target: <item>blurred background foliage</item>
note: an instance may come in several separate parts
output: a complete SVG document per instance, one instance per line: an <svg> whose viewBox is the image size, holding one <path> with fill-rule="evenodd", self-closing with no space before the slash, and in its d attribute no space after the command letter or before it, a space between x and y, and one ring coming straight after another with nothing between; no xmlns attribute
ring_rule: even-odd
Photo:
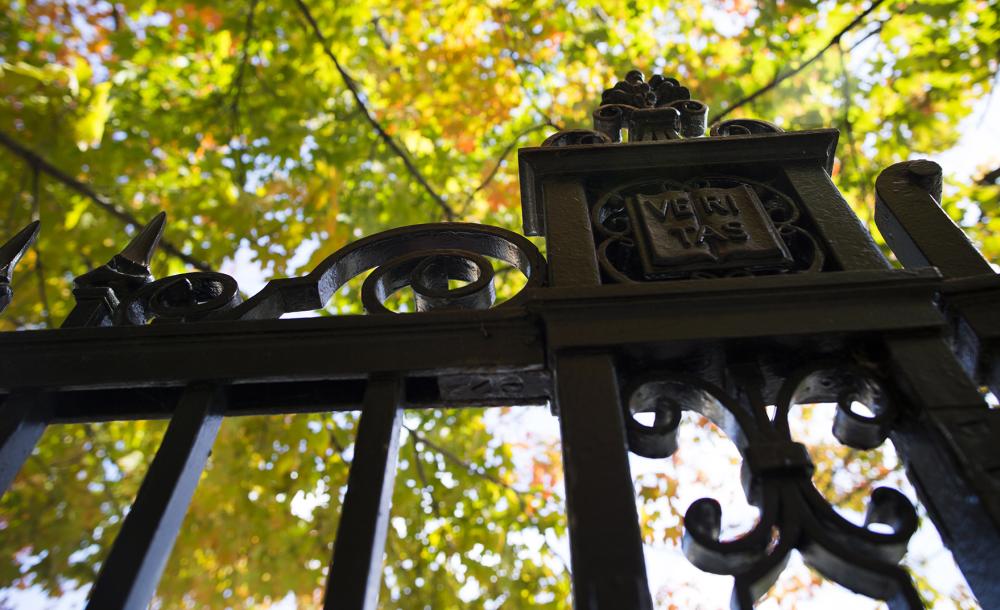
<svg viewBox="0 0 1000 610"><path fill-rule="evenodd" d="M762 117L788 129L835 127L842 131L834 179L863 221L871 225L874 179L880 169L899 160L948 150L960 139L959 125L993 96L1000 54L1000 4L983 0L836 2L805 0L678 0L659 6L622 0L521 2L374 0L338 4L293 0L236 2L16 0L0 8L0 235L10 235L32 219L41 219L44 231L13 277L17 297L1 323L3 329L57 326L70 310L72 277L109 259L141 222L163 209L170 219L155 270L159 277L196 266L225 269L255 281L304 272L352 239L396 226L449 219L520 228L516 151L561 128L586 127L602 92L633 67L677 77L717 115ZM407 415L381 601L384 607L566 607L568 593L558 440L523 432L499 434L498 419L523 417L517 409L494 418L471 409ZM312 608L319 599L350 459L355 418L348 414L228 419L160 587L160 607L265 607L287 598ZM0 586L37 588L55 597L91 583L165 428L159 421L52 427L0 506ZM945 207L993 261L1000 255L1000 158L981 155L971 183L949 182ZM677 545L677 520L686 507L657 503L677 480L664 475L636 479L648 542ZM357 313L357 299L341 294L325 313ZM846 457L829 450L819 457L828 473ZM893 473L872 463L863 472L873 480ZM972 604L960 593L953 605Z"/></svg>

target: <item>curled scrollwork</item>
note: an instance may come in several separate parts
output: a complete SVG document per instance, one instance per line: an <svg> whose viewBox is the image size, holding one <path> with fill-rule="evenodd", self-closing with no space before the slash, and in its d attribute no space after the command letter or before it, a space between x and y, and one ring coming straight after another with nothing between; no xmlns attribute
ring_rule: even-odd
<svg viewBox="0 0 1000 610"><path fill-rule="evenodd" d="M165 215L159 214L133 238L129 245L107 263L80 276L76 281L77 304L64 326L143 325L152 322L192 322L201 320L274 319L284 314L323 308L333 295L350 280L371 271L362 284L361 297L366 312L374 314L394 313L384 304L389 297L405 288L412 288L417 312L445 309L489 309L496 301L494 263L515 268L528 279L522 289L540 286L545 279L545 261L538 249L523 236L501 228L465 223L443 223L416 225L382 232L354 242L324 259L314 270L305 276L272 280L258 293L244 302L235 278L215 271L200 271L154 279L148 264L163 231ZM0 249L0 255L12 261L0 269L0 290L14 262L38 229L33 224L28 232ZM524 298L520 293L501 305L516 304ZM465 284L454 288L451 283L456 280Z"/></svg>
<svg viewBox="0 0 1000 610"><path fill-rule="evenodd" d="M721 137L749 135L779 133L783 133L784 130L770 122L758 119L750 119L742 118L724 121L713 126L710 131L710 135L714 137Z"/></svg>
<svg viewBox="0 0 1000 610"><path fill-rule="evenodd" d="M362 301L367 313L392 313L385 305L386 298L405 287L413 288L418 311L445 309L485 309L493 305L495 297L493 285L494 273L490 258L519 270L527 279L525 289L540 286L545 276L544 258L535 246L523 236L501 228L467 223L433 223L406 227L382 232L354 242L326 258L307 276L273 280L260 292L237 307L212 316L225 319L256 319L277 318L283 314L322 308L344 284L368 270L373 270L362 287ZM449 279L469 282L460 288L448 288ZM519 303L524 295L523 291L502 305Z"/></svg>
<svg viewBox="0 0 1000 610"><path fill-rule="evenodd" d="M142 325L152 320L181 322L190 322L206 318L212 313L231 309L237 306L242 300L236 280L228 275L216 272L192 272L164 278L145 285L122 302L116 313L116 323Z"/></svg>
<svg viewBox="0 0 1000 610"><path fill-rule="evenodd" d="M819 365L807 368L788 377L777 392L775 414L769 418L760 388L744 388L738 401L718 386L696 377L670 374L641 378L627 388L625 405L629 448L633 452L649 458L668 458L677 448L677 433L683 409L698 412L724 431L743 457L742 482L748 501L760 510L760 518L749 532L732 540L720 540L722 508L716 500L707 498L694 502L685 513L683 549L690 562L708 572L734 576L733 607L747 610L770 589L786 565L791 550L798 549L807 564L826 577L860 594L887 601L892 609L911 609L923 607L907 572L898 565L917 526L916 512L907 498L895 489L882 487L872 490L863 524L856 525L837 513L812 483L813 465L805 445L794 441L787 424L791 406L804 402L835 402L838 410L832 429L839 441L856 448L871 449L883 441L896 414L876 383L852 367ZM874 415L865 417L851 410L854 403L866 403ZM654 412L652 425L640 423L636 414Z"/></svg>
<svg viewBox="0 0 1000 610"><path fill-rule="evenodd" d="M604 144L611 143L611 139L601 131L575 129L560 131L547 138L542 144L543 147L558 147L584 145Z"/></svg>
<svg viewBox="0 0 1000 610"><path fill-rule="evenodd" d="M476 253L462 250L441 250L429 255L423 251L400 256L375 269L364 282L362 290L362 299L365 310L370 313L391 313L384 303L390 295L408 286L413 290L417 311L430 311L436 309L489 309L495 302L494 273L493 267L485 257ZM467 282L464 286L449 289L449 279Z"/></svg>
<svg viewBox="0 0 1000 610"><path fill-rule="evenodd" d="M672 140L706 136L709 106L691 97L691 92L676 79L655 74L647 81L640 70L632 70L627 73L624 79L603 92L600 105L592 114L594 129L606 135L610 142L622 142L622 129L627 129L629 142ZM742 118L724 121L712 127L709 135L716 137L783 133L782 129L767 121ZM564 135L572 132L560 132L548 140L543 146L562 145L549 142L565 141ZM574 143L598 143L592 141Z"/></svg>
<svg viewBox="0 0 1000 610"><path fill-rule="evenodd" d="M825 260L824 253L818 242L800 223L800 209L795 200L768 183L732 176L695 177L683 182L663 179L632 182L605 192L591 207L591 217L599 263L605 276L615 283L665 279L701 279L822 270ZM733 231L733 243L719 254L699 246L713 236L723 239L727 230ZM720 201L731 202L722 223L710 224L713 218L705 218L700 210L702 203L718 216ZM771 242L773 255L760 256L760 249L748 247ZM672 244L678 252L675 257L653 260ZM679 238L679 243L664 243ZM644 207L654 210L651 215Z"/></svg>

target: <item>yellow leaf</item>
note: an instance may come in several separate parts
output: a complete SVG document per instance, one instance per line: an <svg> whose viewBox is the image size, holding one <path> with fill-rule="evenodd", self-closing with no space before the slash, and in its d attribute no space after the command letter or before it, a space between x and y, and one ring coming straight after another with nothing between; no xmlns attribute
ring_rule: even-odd
<svg viewBox="0 0 1000 610"><path fill-rule="evenodd" d="M109 98L111 82L108 81L94 85L85 114L79 119L75 125L76 144L80 150L86 150L99 145L103 136L105 124L110 115L113 105Z"/></svg>
<svg viewBox="0 0 1000 610"><path fill-rule="evenodd" d="M88 204L85 199L81 198L74 202L67 214L64 223L65 228L68 230L74 229L77 225L83 213L86 209Z"/></svg>

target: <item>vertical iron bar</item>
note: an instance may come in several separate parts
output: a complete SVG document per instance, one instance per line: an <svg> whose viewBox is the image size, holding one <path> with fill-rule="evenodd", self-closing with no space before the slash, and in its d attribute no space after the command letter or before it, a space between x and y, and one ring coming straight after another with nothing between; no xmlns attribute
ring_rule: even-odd
<svg viewBox="0 0 1000 610"><path fill-rule="evenodd" d="M345 498L342 508L327 584L324 605L324 610L375 610L380 589L384 548L388 525L398 452L399 429L401 424L400 381L396 376L374 376L369 379L358 429Z"/></svg>
<svg viewBox="0 0 1000 610"><path fill-rule="evenodd" d="M195 384L188 387L181 399L119 534L91 592L87 610L145 610L152 598L209 455L221 422L226 402L221 388L214 384Z"/></svg>
<svg viewBox="0 0 1000 610"><path fill-rule="evenodd" d="M923 499L934 522L980 603L985 607L1000 607L1000 584L995 575L1000 558L1000 424L1000 412L989 409L943 337L892 337L886 339L896 380L917 416L903 419L892 438L907 466L908 474ZM936 266L947 279L980 276L988 279L995 274L987 261L940 206L942 181L941 167L927 160L900 162L884 170L876 181L876 222L890 247L905 267ZM988 312L989 305L971 303L946 292L946 307L950 308L954 298L959 318ZM956 339L960 347L995 339L989 313L978 320L974 334L985 333L975 341L968 342L961 332ZM983 345L975 345L966 363L970 374L976 378Z"/></svg>
<svg viewBox="0 0 1000 610"><path fill-rule="evenodd" d="M874 242L870 234L845 200L824 169L814 162L789 163L784 168L784 173L802 205L807 211L822 239L830 246L829 254L843 270L888 269L890 265Z"/></svg>
<svg viewBox="0 0 1000 610"><path fill-rule="evenodd" d="M628 461L625 430L615 369L611 356L606 354L567 354L556 357L556 400L560 416L571 549L573 589L576 610L644 610L653 608L646 575L634 489Z"/></svg>
<svg viewBox="0 0 1000 610"><path fill-rule="evenodd" d="M554 286L581 285L600 285L600 277L591 225L589 205L583 185L573 181L550 181L542 186L546 212L546 242L549 246L547 254L550 284Z"/></svg>
<svg viewBox="0 0 1000 610"><path fill-rule="evenodd" d="M1000 451L1000 411L990 410L951 352L943 337L888 338L893 377L904 394L909 413L896 426L891 438L906 466L907 472L941 535L983 607L1000 607L1000 581L996 577L996 566L1000 564Z"/></svg>
<svg viewBox="0 0 1000 610"><path fill-rule="evenodd" d="M555 409L559 415L563 455L571 554L574 606L575 610L647 610L653 607L648 586L634 488L629 465L624 420L613 357L610 353L555 353L551 362L556 384ZM586 193L580 182L553 181L542 185L545 204L550 283L555 286L593 286L601 283Z"/></svg>
<svg viewBox="0 0 1000 610"><path fill-rule="evenodd" d="M989 263L976 248L965 233L941 207L942 172L938 164L923 159L895 164L884 170L876 181L876 199L875 220L886 242L905 267L936 266L947 279L995 273Z"/></svg>
<svg viewBox="0 0 1000 610"><path fill-rule="evenodd" d="M46 428L49 410L43 394L35 391L19 391L11 394L0 408L0 499L4 495Z"/></svg>

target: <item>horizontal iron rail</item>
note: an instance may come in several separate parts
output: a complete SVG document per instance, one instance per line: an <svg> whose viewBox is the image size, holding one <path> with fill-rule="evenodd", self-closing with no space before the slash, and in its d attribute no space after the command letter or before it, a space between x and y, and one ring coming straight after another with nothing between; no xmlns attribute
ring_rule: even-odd
<svg viewBox="0 0 1000 610"><path fill-rule="evenodd" d="M21 387L44 387L51 390L176 385L204 379L240 381L297 381L358 378L377 372L399 372L414 376L426 371L438 375L454 373L515 371L543 367L544 350L540 328L523 312L493 310L392 316L352 316L306 319L159 324L137 327L86 328L15 332L0 335L0 391Z"/></svg>
<svg viewBox="0 0 1000 610"><path fill-rule="evenodd" d="M888 270L719 279L708 282L694 280L655 284L620 285L585 288L546 288L543 297L528 303L547 322L546 337L548 349L619 346L681 341L903 331L944 329L944 321L934 302L942 281L934 269L916 271Z"/></svg>
<svg viewBox="0 0 1000 610"><path fill-rule="evenodd" d="M45 417L31 415L41 411L34 404L18 407L11 404L11 416L7 417L8 402L0 403L0 409L5 414L3 431L8 429L24 438L29 438L29 432L17 427L20 420L45 424L88 423L113 421L169 419L183 392L183 386L90 389L46 393ZM496 375L456 375L437 379L429 377L413 377L405 379L402 406L409 409L545 405L549 399L550 377L547 372L530 370ZM223 388L228 403L227 416L249 416L361 410L365 381L358 379L248 383L230 385ZM449 383L474 388L518 384L517 402L513 404L510 395L485 392L475 395L471 393L456 393ZM25 410L24 415L15 415L15 409ZM12 400L15 394L10 394L5 400Z"/></svg>
<svg viewBox="0 0 1000 610"><path fill-rule="evenodd" d="M408 377L536 372L544 370L548 351L565 347L589 347L692 340L940 329L944 322L933 301L942 281L933 269L916 271L894 270L726 279L711 282L681 281L661 284L552 288L535 291L523 309L260 321L241 321L17 332L0 335L0 392L34 387L57 391L110 388L176 386L207 378L231 383L308 382L363 378L370 373L393 372ZM431 390L421 402L443 399L454 404L504 404L505 400L522 397L524 390L480 400L474 393L452 400ZM326 393L321 384L291 391L288 405L320 406ZM284 400L280 393L270 398L248 395L243 401L248 414ZM541 398L548 393L535 388L524 398ZM236 396L233 408L238 412L242 401Z"/></svg>

